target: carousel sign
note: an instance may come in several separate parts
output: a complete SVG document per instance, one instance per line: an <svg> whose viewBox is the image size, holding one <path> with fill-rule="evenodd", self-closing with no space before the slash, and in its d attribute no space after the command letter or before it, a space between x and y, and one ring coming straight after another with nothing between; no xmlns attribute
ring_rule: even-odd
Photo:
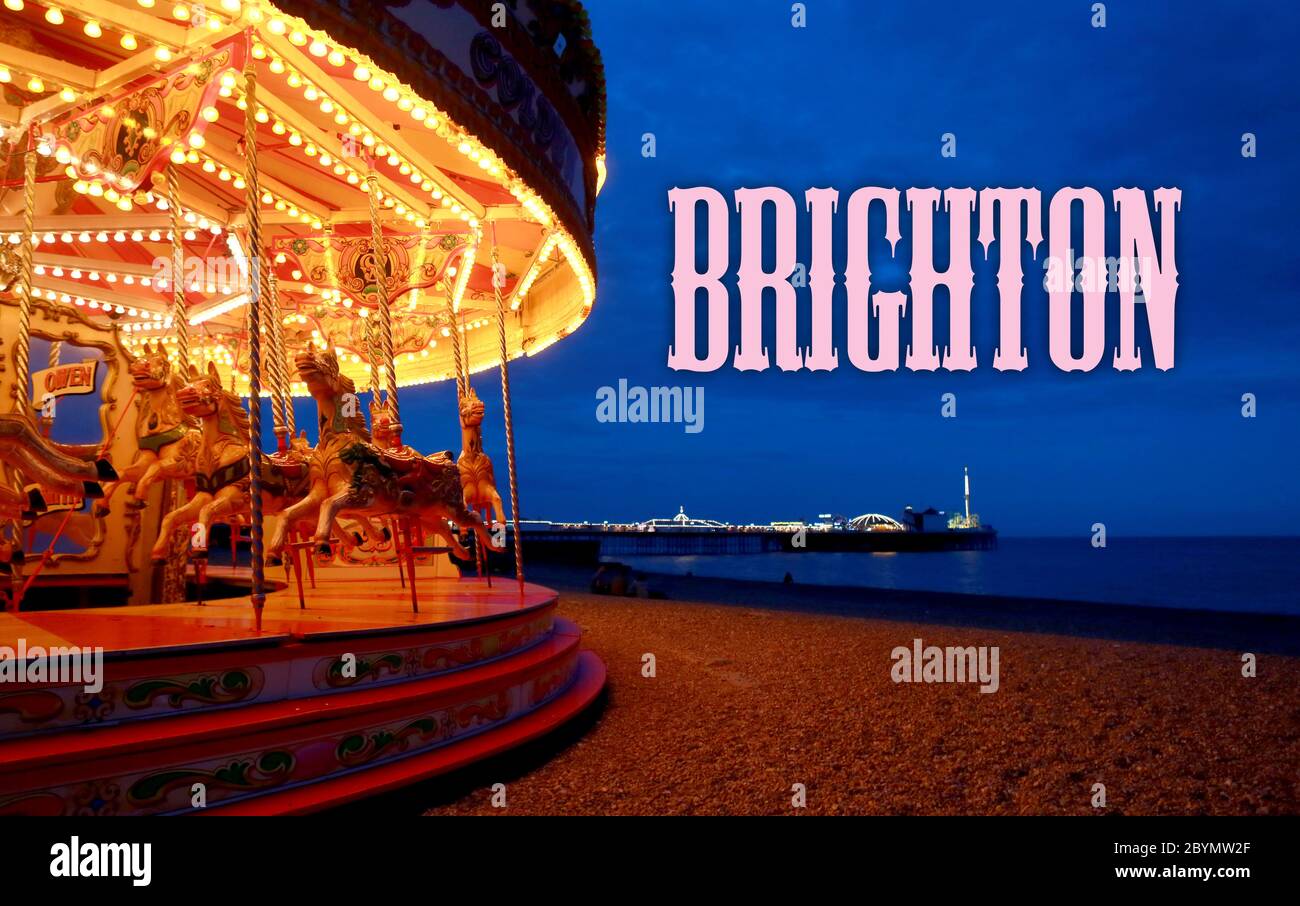
<svg viewBox="0 0 1300 906"><path fill-rule="evenodd" d="M34 373L33 380L34 395L39 399L69 395L94 393L98 359L88 359L83 361L54 367Z"/></svg>

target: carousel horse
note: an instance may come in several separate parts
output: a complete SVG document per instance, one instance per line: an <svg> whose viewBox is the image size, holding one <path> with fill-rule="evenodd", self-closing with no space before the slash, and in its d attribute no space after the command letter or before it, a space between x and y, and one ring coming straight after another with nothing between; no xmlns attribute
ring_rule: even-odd
<svg viewBox="0 0 1300 906"><path fill-rule="evenodd" d="M474 531L488 548L499 550L493 543L489 532L478 516L466 507L458 468L449 451L424 456L400 442L400 428L385 401L372 405L373 443L356 442L341 450L340 457L352 470L351 480L343 491L332 496L322 504L317 526L316 542L323 543L332 520L340 513L364 517L409 517L431 534L443 539L456 556L467 559L471 556L448 525L449 520L460 528Z"/></svg>
<svg viewBox="0 0 1300 906"><path fill-rule="evenodd" d="M106 487L103 499L95 510L100 515L107 513L112 496L122 485L132 485L130 506L144 507L147 493L153 483L161 479L186 478L195 473L200 436L193 419L184 412L175 396L184 382L181 376L172 372L170 363L163 348L146 345L142 356L130 363L129 372L140 400L136 427L138 451L132 462L121 474L121 480Z"/></svg>
<svg viewBox="0 0 1300 906"><path fill-rule="evenodd" d="M239 397L223 388L215 366L209 362L206 374L190 367L190 380L177 391L177 402L187 416L197 419L200 425L201 445L194 476L195 493L186 504L166 514L152 552L154 560L164 560L168 557L170 541L177 524L193 523L202 527L201 536L205 540L212 523L245 514L250 508L249 417ZM281 512L307 492L308 464L311 452L304 433L291 442L287 450L270 456L262 455L259 467L264 513L271 515Z"/></svg>
<svg viewBox="0 0 1300 906"><path fill-rule="evenodd" d="M22 546L22 527L30 520L39 521L47 508L45 493L77 501L100 497L104 494L99 481L114 481L117 477L108 461L97 458L98 447L64 444L51 441L42 434L33 419L20 413L0 413L0 462L7 474L6 480L0 483L0 512L5 526L0 535L0 565L21 564L24 558ZM65 529L76 516L75 527L79 533L83 527L82 513L62 516L61 522ZM95 526L91 524L89 537L93 539ZM36 487L27 487L29 481L35 481Z"/></svg>
<svg viewBox="0 0 1300 906"><path fill-rule="evenodd" d="M371 438L357 400L353 381L341 372L333 350L322 352L309 348L295 355L295 363L300 377L317 403L319 439L308 461L307 494L285 509L267 547L267 557L277 560L282 553L290 526L315 518L325 501L339 494L351 485L352 469L338 457L342 450L355 443L369 444ZM383 540L366 519L360 519L356 523L371 540ZM326 537L334 522L332 517L323 523Z"/></svg>
<svg viewBox="0 0 1300 906"><path fill-rule="evenodd" d="M114 481L117 477L108 461L97 457L98 446L59 444L43 436L33 419L20 413L0 414L0 462L44 488L61 494L90 498L104 496L99 481Z"/></svg>
<svg viewBox="0 0 1300 906"><path fill-rule="evenodd" d="M460 410L462 433L462 452L457 461L466 506L475 513L491 509L496 523L505 523L502 499L496 488L492 461L482 450L482 425L485 410L484 405L472 388L467 388L465 396L461 399Z"/></svg>

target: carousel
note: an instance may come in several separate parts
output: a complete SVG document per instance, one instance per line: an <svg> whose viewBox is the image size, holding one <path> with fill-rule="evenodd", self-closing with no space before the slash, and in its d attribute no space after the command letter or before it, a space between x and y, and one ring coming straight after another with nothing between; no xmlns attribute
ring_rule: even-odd
<svg viewBox="0 0 1300 906"><path fill-rule="evenodd" d="M317 810L431 777L540 737L584 710L604 685L605 669L556 610L556 592L525 581L510 388L511 366L577 331L594 305L593 209L604 175L604 70L577 0L342 0L212 0L204 5L147 0L5 0L0 17L0 671L0 814L290 813ZM454 405L434 406L418 385L455 385ZM415 437L460 437L461 450L415 449Z"/></svg>

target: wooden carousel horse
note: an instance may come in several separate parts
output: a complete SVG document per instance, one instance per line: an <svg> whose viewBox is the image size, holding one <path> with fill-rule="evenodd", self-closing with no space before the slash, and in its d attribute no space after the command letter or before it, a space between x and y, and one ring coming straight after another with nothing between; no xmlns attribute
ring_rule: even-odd
<svg viewBox="0 0 1300 906"><path fill-rule="evenodd" d="M197 419L200 425L201 441L194 474L195 493L187 503L167 513L152 551L154 560L164 560L168 556L171 538L178 524L192 523L200 526L201 549L205 549L209 529L214 522L241 516L250 509L249 417L239 397L223 388L215 366L209 362L206 373L190 368L190 381L177 390L177 401L187 416ZM268 516L281 512L307 494L310 449L304 434L294 440L284 452L261 457L260 472L264 511Z"/></svg>
<svg viewBox="0 0 1300 906"><path fill-rule="evenodd" d="M368 444L371 440L352 380L340 372L337 359L332 350L322 352L309 348L295 355L295 363L300 377L317 403L319 439L309 459L307 493L284 510L267 546L267 556L274 561L281 556L290 527L318 516L324 502L350 486L353 470L338 457L343 449L357 442ZM363 519L356 522L364 531L375 532L369 521ZM326 540L333 520L324 523ZM376 532L371 537L380 540Z"/></svg>
<svg viewBox="0 0 1300 906"><path fill-rule="evenodd" d="M322 543L328 539L327 530L340 512L363 517L407 517L431 534L442 538L456 556L467 559L471 556L448 525L449 520L461 529L474 531L487 549L500 550L493 543L491 534L478 516L466 507L458 468L449 451L424 456L400 442L400 428L385 401L372 406L373 443L355 442L340 452L340 459L353 470L346 488L321 504L315 541Z"/></svg>
<svg viewBox="0 0 1300 906"><path fill-rule="evenodd" d="M40 521L47 507L46 495L80 504L84 499L102 497L103 491L99 482L115 480L117 476L108 461L97 458L98 447L61 444L51 441L43 435L33 418L20 413L0 414L0 462L7 479L0 483L0 516L5 526L0 535L0 566L20 565L24 558L22 543L23 525ZM60 519L64 528L76 516L76 528L80 532L86 519L80 514L66 514ZM91 525L89 538L93 538L95 526Z"/></svg>
<svg viewBox="0 0 1300 906"><path fill-rule="evenodd" d="M195 472L200 440L194 419L186 414L175 398L184 381L180 374L173 374L164 348L145 345L143 356L131 362L129 371L139 399L136 433L138 451L131 464L121 472L121 480L106 487L104 497L96 511L101 515L107 512L113 495L122 485L131 485L131 506L143 507L149 489L153 483L161 479L187 478Z"/></svg>
<svg viewBox="0 0 1300 906"><path fill-rule="evenodd" d="M97 447L56 443L43 436L33 419L20 413L0 414L0 462L44 488L65 495L93 498L104 496L99 481L113 481L117 477L108 461L97 458Z"/></svg>
<svg viewBox="0 0 1300 906"><path fill-rule="evenodd" d="M462 452L457 462L463 489L465 505L473 512L491 510L495 523L505 523L502 499L496 488L492 461L482 450L482 424L486 408L471 387L467 389L460 405L460 416L462 431Z"/></svg>

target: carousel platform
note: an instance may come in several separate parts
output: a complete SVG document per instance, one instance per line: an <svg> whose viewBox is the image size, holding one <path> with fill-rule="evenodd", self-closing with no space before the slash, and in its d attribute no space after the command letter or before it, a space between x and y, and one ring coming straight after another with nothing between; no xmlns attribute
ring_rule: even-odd
<svg viewBox="0 0 1300 906"><path fill-rule="evenodd" d="M605 668L594 654L581 650L578 627L555 615L557 595L547 588L503 579L420 578L418 614L393 567L320 568L301 609L295 588L283 586L269 595L259 632L247 597L211 602L0 614L0 645L16 650L103 647L102 688L91 691L84 682L42 681L0 685L0 814L273 814L310 812L385 791L472 763L546 734L587 708L604 686Z"/></svg>

